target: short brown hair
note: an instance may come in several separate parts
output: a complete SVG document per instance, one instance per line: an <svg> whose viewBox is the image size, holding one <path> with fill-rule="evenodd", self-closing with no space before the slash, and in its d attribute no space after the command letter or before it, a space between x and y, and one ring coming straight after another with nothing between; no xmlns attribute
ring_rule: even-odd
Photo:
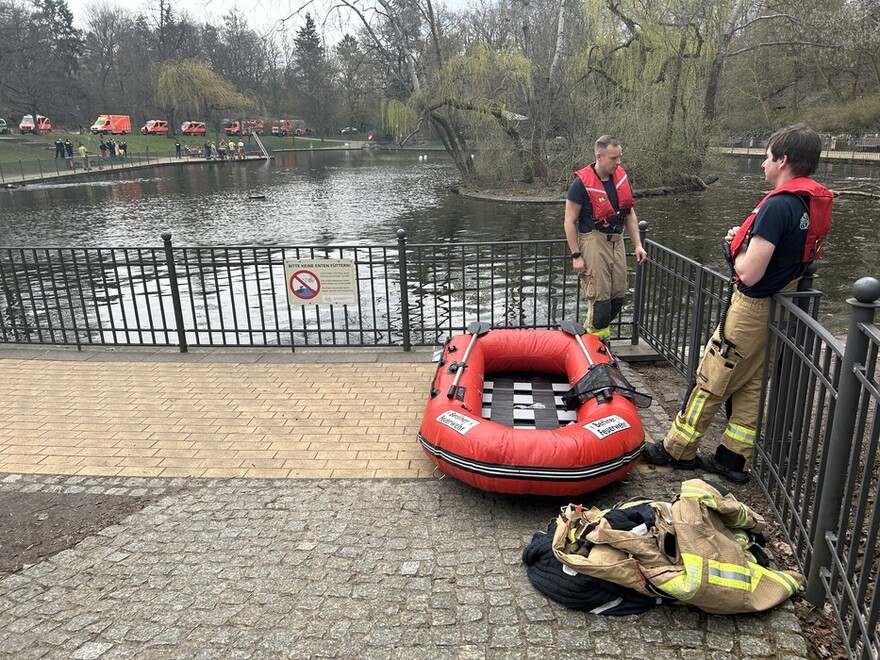
<svg viewBox="0 0 880 660"><path fill-rule="evenodd" d="M603 135L596 140L594 147L595 153L603 152L610 146L619 146L620 142L618 138L608 135Z"/></svg>
<svg viewBox="0 0 880 660"><path fill-rule="evenodd" d="M817 132L802 123L798 123L776 131L768 139L767 146L774 161L786 156L794 174L798 176L809 176L816 171L821 153L822 147L821 139Z"/></svg>

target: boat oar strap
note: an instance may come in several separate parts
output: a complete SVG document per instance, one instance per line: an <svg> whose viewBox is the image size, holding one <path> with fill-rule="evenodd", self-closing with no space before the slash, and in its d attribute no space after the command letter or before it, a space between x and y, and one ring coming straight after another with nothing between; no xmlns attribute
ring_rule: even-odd
<svg viewBox="0 0 880 660"><path fill-rule="evenodd" d="M458 349L454 346L449 346L452 339L451 337L447 337L439 356L437 356L438 366L431 380L430 395L432 399L434 397L441 392L436 386L437 380L444 365L446 365L446 360L443 356Z"/></svg>
<svg viewBox="0 0 880 660"><path fill-rule="evenodd" d="M567 410L574 410L590 399L596 397L601 402L610 400L615 392L631 400L637 407L646 408L650 405L652 398L648 395L637 392L616 366L605 363L593 367L570 389L561 397Z"/></svg>

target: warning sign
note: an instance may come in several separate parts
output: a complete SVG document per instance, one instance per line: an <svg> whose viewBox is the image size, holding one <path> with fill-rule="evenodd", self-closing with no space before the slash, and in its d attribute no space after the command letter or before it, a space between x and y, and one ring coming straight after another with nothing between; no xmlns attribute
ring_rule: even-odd
<svg viewBox="0 0 880 660"><path fill-rule="evenodd" d="M582 426L596 435L599 439L604 439L615 433L631 428L627 421L617 415L612 415L586 424Z"/></svg>
<svg viewBox="0 0 880 660"><path fill-rule="evenodd" d="M289 305L319 304L354 305L358 304L355 274L355 265L353 259L318 259L310 260L289 259L285 260L285 276Z"/></svg>
<svg viewBox="0 0 880 660"><path fill-rule="evenodd" d="M447 411L436 418L436 421L447 426L462 435L466 434L470 430L479 424L479 422L458 412L452 411Z"/></svg>
<svg viewBox="0 0 880 660"><path fill-rule="evenodd" d="M311 270L301 269L294 272L290 277L288 283L289 289L293 296L302 301L306 302L311 301L318 296L321 288L320 278Z"/></svg>

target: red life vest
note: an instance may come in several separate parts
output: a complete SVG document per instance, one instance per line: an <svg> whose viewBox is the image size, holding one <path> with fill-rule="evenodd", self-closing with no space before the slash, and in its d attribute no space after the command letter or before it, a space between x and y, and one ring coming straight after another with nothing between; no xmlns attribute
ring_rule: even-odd
<svg viewBox="0 0 880 660"><path fill-rule="evenodd" d="M624 216L634 205L633 197L627 174L619 165L611 177L618 196L619 210L614 209L608 197L602 181L600 180L593 167L595 163L575 172L583 183L588 194L592 207L595 221L607 227L617 224L611 220L619 215Z"/></svg>
<svg viewBox="0 0 880 660"><path fill-rule="evenodd" d="M817 182L807 177L798 177L779 186L765 196L743 223L730 244L731 253L734 258L751 235L756 215L768 198L781 193L795 193L808 203L809 223L801 263L808 263L817 260L820 256L824 240L830 228L831 214L832 192Z"/></svg>

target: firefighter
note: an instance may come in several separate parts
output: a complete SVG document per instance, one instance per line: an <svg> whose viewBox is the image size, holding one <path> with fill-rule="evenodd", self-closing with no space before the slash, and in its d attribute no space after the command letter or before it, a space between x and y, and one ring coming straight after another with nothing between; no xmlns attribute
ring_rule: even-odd
<svg viewBox="0 0 880 660"><path fill-rule="evenodd" d="M809 177L816 171L822 147L821 139L815 131L800 123L777 131L769 138L762 167L766 181L773 187L742 225L729 230L725 238L733 270L733 291L728 309L706 347L688 397L662 443L646 444L643 454L648 462L687 470L696 468L719 475L734 483L746 483L749 478L748 468L754 450L762 370L764 365L771 297L778 292L794 290L807 265L818 258L830 225L832 192ZM715 455L697 451L717 409L726 402L729 410L728 421Z"/></svg>

